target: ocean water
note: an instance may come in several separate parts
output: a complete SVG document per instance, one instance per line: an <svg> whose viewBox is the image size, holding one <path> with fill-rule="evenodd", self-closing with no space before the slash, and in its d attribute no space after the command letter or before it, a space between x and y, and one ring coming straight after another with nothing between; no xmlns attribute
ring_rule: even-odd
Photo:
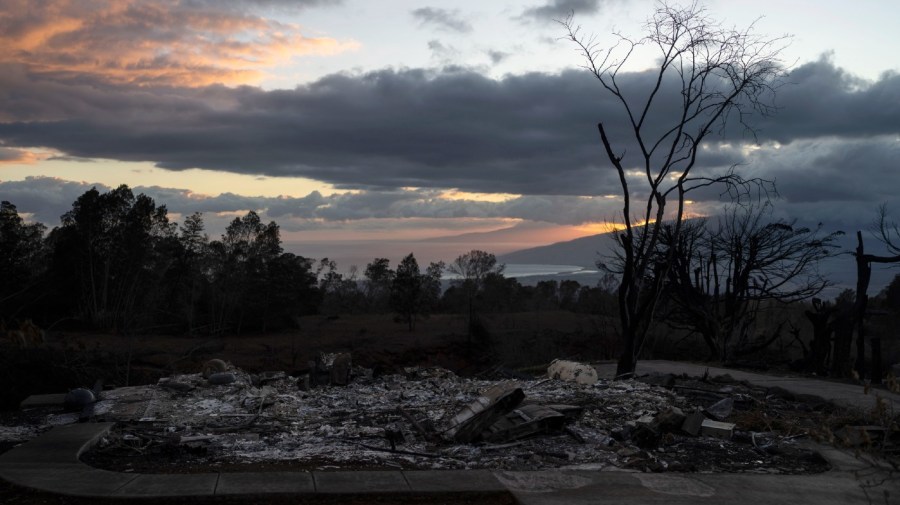
<svg viewBox="0 0 900 505"><path fill-rule="evenodd" d="M586 269L580 266L566 265L521 264L507 264L503 274L507 277L512 277L516 278L534 276L567 275L583 275L597 273L597 269Z"/></svg>

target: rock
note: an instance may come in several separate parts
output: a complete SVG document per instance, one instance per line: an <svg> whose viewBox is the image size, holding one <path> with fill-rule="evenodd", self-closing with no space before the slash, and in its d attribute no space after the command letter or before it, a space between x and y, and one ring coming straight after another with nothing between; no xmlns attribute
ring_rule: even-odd
<svg viewBox="0 0 900 505"><path fill-rule="evenodd" d="M96 402L97 398L93 391L85 388L78 388L67 393L64 399L64 406L66 410L75 411L81 411L87 406Z"/></svg>
<svg viewBox="0 0 900 505"><path fill-rule="evenodd" d="M223 360L219 359L211 359L204 364L202 371L202 376L207 379L209 379L211 375L218 373L226 372L228 368L227 364Z"/></svg>
<svg viewBox="0 0 900 505"><path fill-rule="evenodd" d="M734 406L734 402L732 398L725 398L706 408L704 411L712 417L721 421L727 418L731 413Z"/></svg>
<svg viewBox="0 0 900 505"><path fill-rule="evenodd" d="M208 382L212 385L224 385L232 383L236 381L236 377L234 373L228 372L222 372L220 373L213 373L207 378Z"/></svg>
<svg viewBox="0 0 900 505"><path fill-rule="evenodd" d="M552 362L548 368L547 373L550 378L573 382L584 385L594 385L598 380L597 370L592 365L556 359Z"/></svg>

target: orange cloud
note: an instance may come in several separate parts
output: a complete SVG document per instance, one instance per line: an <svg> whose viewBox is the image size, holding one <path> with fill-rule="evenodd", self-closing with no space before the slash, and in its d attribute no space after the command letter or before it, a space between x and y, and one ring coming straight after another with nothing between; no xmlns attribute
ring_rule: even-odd
<svg viewBox="0 0 900 505"><path fill-rule="evenodd" d="M340 41L327 37L305 37L297 25L262 17L235 7L232 2L188 4L179 0L53 0L41 2L30 0L10 0L0 7L0 44L5 49L0 55L0 62L23 64L32 72L64 78L90 76L119 84L199 86L217 83L233 85L258 83L268 69L288 62L295 57L307 55L331 55L359 47L355 41Z"/></svg>
<svg viewBox="0 0 900 505"><path fill-rule="evenodd" d="M48 154L44 153L37 153L30 150L4 147L0 146L0 165L7 164L34 164L48 157Z"/></svg>

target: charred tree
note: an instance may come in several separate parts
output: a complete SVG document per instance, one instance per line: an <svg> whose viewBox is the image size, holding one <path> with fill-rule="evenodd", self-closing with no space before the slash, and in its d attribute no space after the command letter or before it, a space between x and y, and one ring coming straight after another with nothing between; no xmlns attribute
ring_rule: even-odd
<svg viewBox="0 0 900 505"><path fill-rule="evenodd" d="M656 310L670 261L660 262L656 254L665 221L672 223L674 239L680 237L688 195L700 188L720 186L735 193L760 187L765 181L744 179L732 168L720 174L693 172L701 147L711 134L733 120L748 128L751 114L772 114L776 108L771 104L783 69L779 59L785 38L766 39L753 33L752 26L745 30L728 29L708 17L704 9L695 3L683 8L662 3L647 23L647 34L638 41L616 33L617 43L608 48L601 47L594 37L585 37L570 17L560 23L585 60L585 66L599 82L603 93L621 106L622 119L606 118L597 125L605 156L616 172L621 186L623 231L617 236L620 250L619 316L624 348L617 367L617 376L632 375ZM632 86L623 68L637 48L651 47L658 56L653 82L647 90ZM629 173L640 171L641 177L629 180ZM621 132L609 127L614 124L623 126Z"/></svg>

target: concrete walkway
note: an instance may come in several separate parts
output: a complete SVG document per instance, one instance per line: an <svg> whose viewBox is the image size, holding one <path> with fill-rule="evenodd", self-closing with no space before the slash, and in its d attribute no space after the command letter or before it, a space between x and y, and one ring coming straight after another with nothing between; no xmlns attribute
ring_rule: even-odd
<svg viewBox="0 0 900 505"><path fill-rule="evenodd" d="M384 471L282 472L176 474L140 474L112 472L91 467L81 462L79 456L94 445L115 423L86 423L58 427L0 456L0 478L17 485L51 493L83 497L111 498L181 497L185 496L290 494L300 497L312 495L388 495L421 496L453 494L457 496L474 495L509 495L508 489L488 470L460 471Z"/></svg>
<svg viewBox="0 0 900 505"><path fill-rule="evenodd" d="M815 505L847 505L877 503L900 504L900 475L889 475L841 451L823 446L813 447L834 466L831 471L819 475L791 476L748 474L650 474L620 471L574 470L548 470L525 472L475 470L447 471L367 471L175 474L139 474L112 472L89 467L80 461L79 456L91 447L112 427L112 423L87 423L58 427L0 456L0 478L17 485L51 493L82 497L131 498L203 496L290 496L298 499L327 496L336 498L369 496L414 498L427 503L444 496L479 498L479 502L509 502L511 496L519 503L527 505L598 504L706 504L753 505L768 504ZM710 375L729 374L734 378L760 385L778 386L798 394L811 394L861 408L871 408L872 397L863 396L860 387L816 380L783 378L723 369L709 368ZM639 364L638 372L703 374L707 367L673 362L651 361ZM885 478L893 477L864 492L864 484ZM600 365L601 373L613 374L615 365Z"/></svg>
<svg viewBox="0 0 900 505"><path fill-rule="evenodd" d="M890 412L896 415L900 414L900 396L883 389L872 389L866 394L863 386L813 378L799 377L781 377L730 369L713 367L689 363L658 360L638 361L636 369L637 374L651 373L696 376L702 376L708 371L709 376L729 375L735 380L748 382L757 386L773 388L778 387L797 395L807 395L814 396L841 406L868 411L875 407L877 397L882 398ZM615 375L616 363L605 363L596 366L599 377L609 379Z"/></svg>

